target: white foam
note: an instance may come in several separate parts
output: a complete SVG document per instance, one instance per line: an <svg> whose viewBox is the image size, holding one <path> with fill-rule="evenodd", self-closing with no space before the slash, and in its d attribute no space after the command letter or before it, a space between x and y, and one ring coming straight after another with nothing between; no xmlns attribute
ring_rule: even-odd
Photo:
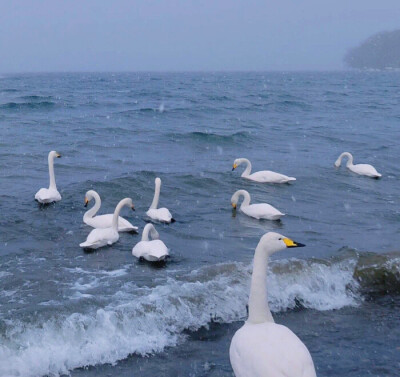
<svg viewBox="0 0 400 377"><path fill-rule="evenodd" d="M245 318L250 282L251 266L238 263L226 263L201 269L177 278L169 278L163 283L153 288L139 287L132 283L126 283L114 294L106 307L98 309L93 308L91 312L57 315L43 323L30 324L13 321L7 323L6 336L0 340L0 376L34 376L67 374L69 370L84 366L107 363L114 363L133 353L143 355L160 352L167 346L174 346L184 340L183 330L196 330L209 324L211 320L228 323ZM296 300L301 302L305 307L323 310L356 304L358 299L354 293L348 290L347 286L353 284L351 264L348 260L342 263L325 264L292 260L273 262L268 280L270 301L272 310L286 310L295 306ZM76 299L86 297L86 293L76 292Z"/></svg>

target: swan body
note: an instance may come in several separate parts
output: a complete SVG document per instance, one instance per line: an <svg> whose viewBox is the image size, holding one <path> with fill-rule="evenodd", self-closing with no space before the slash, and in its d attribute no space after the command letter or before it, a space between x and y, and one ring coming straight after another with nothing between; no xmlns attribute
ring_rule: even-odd
<svg viewBox="0 0 400 377"><path fill-rule="evenodd" d="M112 225L113 214L108 214L95 216L101 206L101 200L99 195L95 190L90 190L86 192L85 199L85 208L92 199L96 200L95 201L95 205L84 214L83 218L83 222L88 225L94 228L110 228ZM138 232L138 227L134 226L128 221L119 215L118 220L118 232Z"/></svg>
<svg viewBox="0 0 400 377"><path fill-rule="evenodd" d="M252 167L251 163L248 159L244 158L235 159L232 170L234 170L243 163L245 163L246 167L244 171L241 176L243 178L257 182L264 183L286 183L297 180L296 178L287 176L282 174L271 171L259 171L251 174Z"/></svg>
<svg viewBox="0 0 400 377"><path fill-rule="evenodd" d="M42 204L48 204L54 202L61 201L61 196L57 189L55 180L54 169L54 159L62 156L55 151L50 151L48 155L49 176L50 180L49 184L49 188L41 188L35 195L35 200Z"/></svg>
<svg viewBox="0 0 400 377"><path fill-rule="evenodd" d="M89 234L85 242L81 243L80 247L87 249L97 249L104 246L111 245L119 240L118 225L118 220L119 214L121 210L124 206L129 206L134 211L134 207L130 198L125 198L119 202L115 209L113 216L112 223L111 227L103 228L97 228L92 230Z"/></svg>
<svg viewBox="0 0 400 377"><path fill-rule="evenodd" d="M148 217L149 217L153 220L166 223L170 223L175 221L172 217L171 213L170 212L167 208L158 208L157 209L159 200L161 185L161 179L157 177L155 180L155 191L152 204L151 205L149 209L146 213Z"/></svg>
<svg viewBox="0 0 400 377"><path fill-rule="evenodd" d="M267 298L266 277L269 256L278 251L288 248L305 246L277 233L269 232L261 238L255 251L254 261L249 300L249 316L247 321L233 336L230 347L230 361L236 377L316 377L313 361L307 348L291 330L284 326L275 323L269 308Z"/></svg>
<svg viewBox="0 0 400 377"><path fill-rule="evenodd" d="M249 216L258 219L279 220L284 214L272 206L266 203L250 204L250 199L251 201L250 194L245 190L238 190L232 195L231 201L233 208L236 209L239 197L243 195L244 199L240 207L240 211Z"/></svg>
<svg viewBox="0 0 400 377"><path fill-rule="evenodd" d="M362 175L363 175L374 178L380 178L382 175L379 173L377 171L372 165L366 164L353 164L353 156L348 152L343 152L338 158L335 163L335 167L340 167L343 158L346 157L348 158L346 165L347 168L351 171L357 174Z"/></svg>
<svg viewBox="0 0 400 377"><path fill-rule="evenodd" d="M148 261L153 262L157 262L164 261L169 255L168 249L166 245L159 239L159 235L155 228L152 224L146 224L143 231L142 236L142 240L133 247L132 251L132 255L138 258L142 258ZM150 232L151 239L149 239L149 234Z"/></svg>

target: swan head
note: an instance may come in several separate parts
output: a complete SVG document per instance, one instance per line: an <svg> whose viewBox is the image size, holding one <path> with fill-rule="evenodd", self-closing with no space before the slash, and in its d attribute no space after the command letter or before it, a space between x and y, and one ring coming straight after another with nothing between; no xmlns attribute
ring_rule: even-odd
<svg viewBox="0 0 400 377"><path fill-rule="evenodd" d="M272 232L268 232L262 236L257 247L261 246L264 252L270 255L274 254L276 252L283 250L287 248L304 247L305 245L294 241L287 237L278 233Z"/></svg>
<svg viewBox="0 0 400 377"><path fill-rule="evenodd" d="M49 157L56 158L61 158L61 154L57 153L59 152L54 151L50 151L49 153Z"/></svg>
<svg viewBox="0 0 400 377"><path fill-rule="evenodd" d="M94 190L90 190L86 192L85 197L85 202L84 206L87 207L89 202L93 199L93 198L98 197L97 191L96 193Z"/></svg>
<svg viewBox="0 0 400 377"><path fill-rule="evenodd" d="M242 162L241 159L235 159L233 164L232 171L236 169L241 163Z"/></svg>

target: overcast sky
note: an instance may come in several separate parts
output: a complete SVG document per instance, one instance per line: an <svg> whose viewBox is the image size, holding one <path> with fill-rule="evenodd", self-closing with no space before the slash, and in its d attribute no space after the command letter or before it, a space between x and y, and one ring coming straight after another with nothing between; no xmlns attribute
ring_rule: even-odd
<svg viewBox="0 0 400 377"><path fill-rule="evenodd" d="M63 71L123 71L236 70L327 70L343 68L343 56L347 49L357 44L375 32L400 28L400 0L191 0L0 0L0 72Z"/></svg>

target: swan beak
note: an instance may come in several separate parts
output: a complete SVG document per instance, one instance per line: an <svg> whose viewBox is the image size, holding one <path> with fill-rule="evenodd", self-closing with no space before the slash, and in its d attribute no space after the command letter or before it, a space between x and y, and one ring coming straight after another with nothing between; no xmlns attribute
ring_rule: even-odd
<svg viewBox="0 0 400 377"><path fill-rule="evenodd" d="M131 208L134 212L135 210L134 205L132 203Z"/></svg>
<svg viewBox="0 0 400 377"><path fill-rule="evenodd" d="M85 202L84 207L87 207L88 206L89 200L86 198L85 197Z"/></svg>
<svg viewBox="0 0 400 377"><path fill-rule="evenodd" d="M236 209L237 205L236 203L232 203L233 210L234 209Z"/></svg>
<svg viewBox="0 0 400 377"><path fill-rule="evenodd" d="M237 164L233 164L232 171L236 169L238 165Z"/></svg>
<svg viewBox="0 0 400 377"><path fill-rule="evenodd" d="M56 152L56 157L59 158L61 158L61 154L57 153Z"/></svg>
<svg viewBox="0 0 400 377"><path fill-rule="evenodd" d="M303 247L306 245L299 243L295 242L292 240L288 238L284 238L283 241L285 244L287 248Z"/></svg>

